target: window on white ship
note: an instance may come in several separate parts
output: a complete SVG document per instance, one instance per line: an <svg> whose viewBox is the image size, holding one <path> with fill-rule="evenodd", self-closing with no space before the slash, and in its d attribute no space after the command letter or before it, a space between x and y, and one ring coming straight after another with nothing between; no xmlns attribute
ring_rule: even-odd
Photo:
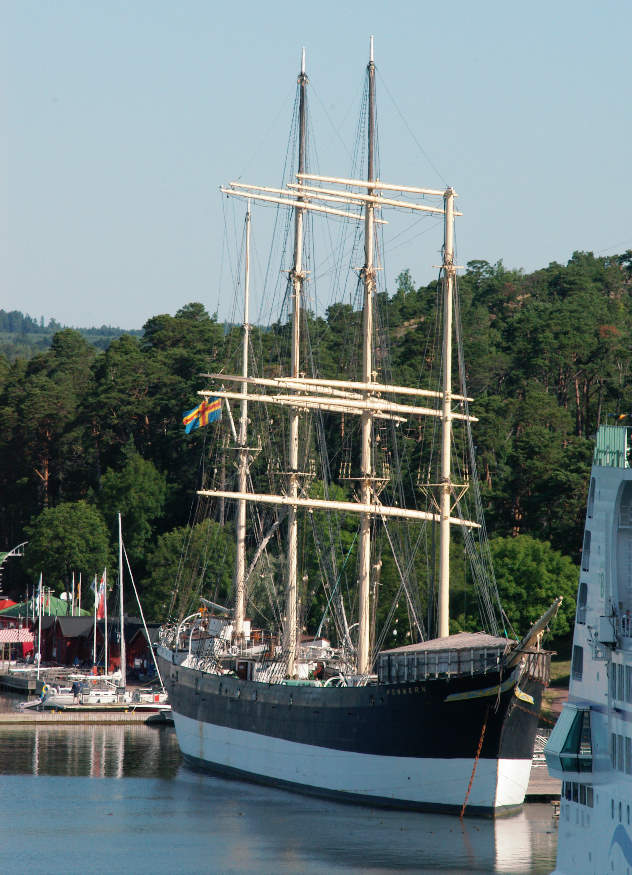
<svg viewBox="0 0 632 875"><path fill-rule="evenodd" d="M582 553L582 560L581 565L582 571L589 571L590 563L591 532L586 529L584 536L583 548Z"/></svg>
<svg viewBox="0 0 632 875"><path fill-rule="evenodd" d="M587 599L587 583L581 580L579 587L577 607L577 623L581 624L585 624L585 620Z"/></svg>
<svg viewBox="0 0 632 875"><path fill-rule="evenodd" d="M586 710L582 712L581 730L579 752L580 757L592 757L592 742L590 716L590 710Z"/></svg>
<svg viewBox="0 0 632 875"><path fill-rule="evenodd" d="M566 800L577 802L582 805L589 807L594 807L594 802L593 789L592 785L569 781L564 781L562 787L562 794Z"/></svg>
<svg viewBox="0 0 632 875"><path fill-rule="evenodd" d="M617 698L621 701L625 701L625 666L619 663L617 672L618 678L618 693Z"/></svg>
<svg viewBox="0 0 632 875"><path fill-rule="evenodd" d="M617 698L617 674L616 670L617 668L616 663L611 663L608 667L609 684L610 692L610 696L613 700Z"/></svg>
<svg viewBox="0 0 632 875"><path fill-rule="evenodd" d="M625 737L625 770L626 774L632 774L632 737Z"/></svg>
<svg viewBox="0 0 632 875"><path fill-rule="evenodd" d="M632 666L625 666L626 686L625 697L625 701L632 704Z"/></svg>
<svg viewBox="0 0 632 875"><path fill-rule="evenodd" d="M618 770L623 772L625 770L624 755L624 736L620 735L617 735L617 766Z"/></svg>
<svg viewBox="0 0 632 875"><path fill-rule="evenodd" d="M611 767L616 770L616 752L617 748L616 739L616 734L612 732L611 737L610 751Z"/></svg>
<svg viewBox="0 0 632 875"><path fill-rule="evenodd" d="M560 753L561 766L564 771L572 771L577 772L592 771L592 744L590 718L590 710L577 710Z"/></svg>
<svg viewBox="0 0 632 875"><path fill-rule="evenodd" d="M591 478L590 483L588 500L587 515L590 519L593 515L594 504L595 490L595 478Z"/></svg>
<svg viewBox="0 0 632 875"><path fill-rule="evenodd" d="M574 645L573 649L572 664L572 678L575 680L582 680L583 674L583 648L578 645Z"/></svg>
<svg viewBox="0 0 632 875"><path fill-rule="evenodd" d="M545 749L545 755L549 771L556 772L591 772L593 755L592 742L590 708L586 707L582 708L567 703L564 708L547 742Z"/></svg>
<svg viewBox="0 0 632 875"><path fill-rule="evenodd" d="M619 528L628 528L632 527L632 484L630 481L626 481L622 490L619 509Z"/></svg>

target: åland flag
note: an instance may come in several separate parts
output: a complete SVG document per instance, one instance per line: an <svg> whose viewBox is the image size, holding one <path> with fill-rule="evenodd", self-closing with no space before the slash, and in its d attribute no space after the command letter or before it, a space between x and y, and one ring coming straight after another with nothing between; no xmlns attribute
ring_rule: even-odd
<svg viewBox="0 0 632 875"><path fill-rule="evenodd" d="M187 434L196 429L205 426L210 423L221 418L221 398L210 397L201 402L197 407L185 413L182 420Z"/></svg>

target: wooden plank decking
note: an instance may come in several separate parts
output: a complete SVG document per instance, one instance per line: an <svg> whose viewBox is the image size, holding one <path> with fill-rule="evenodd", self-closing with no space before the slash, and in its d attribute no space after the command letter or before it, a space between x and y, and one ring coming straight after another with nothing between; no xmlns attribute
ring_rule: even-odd
<svg viewBox="0 0 632 875"><path fill-rule="evenodd" d="M559 799L561 791L561 782L559 779L550 777L546 764L537 764L532 767L531 772L530 779L525 798L527 802L538 802Z"/></svg>
<svg viewBox="0 0 632 875"><path fill-rule="evenodd" d="M104 724L133 724L144 723L157 712L143 711L120 711L89 710L42 711L16 711L0 713L0 727L4 725L19 725L30 726L52 724L91 724L95 725Z"/></svg>

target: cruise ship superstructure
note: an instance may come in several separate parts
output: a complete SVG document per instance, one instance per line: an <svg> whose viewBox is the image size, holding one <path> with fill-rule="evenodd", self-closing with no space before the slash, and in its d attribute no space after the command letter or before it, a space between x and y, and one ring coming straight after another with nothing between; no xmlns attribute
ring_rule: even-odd
<svg viewBox="0 0 632 875"><path fill-rule="evenodd" d="M562 780L557 866L555 875L579 875L583 873L629 875L632 871L632 480L630 428L616 426L599 427L591 472L578 593L568 700L547 744L546 755L549 772Z"/></svg>

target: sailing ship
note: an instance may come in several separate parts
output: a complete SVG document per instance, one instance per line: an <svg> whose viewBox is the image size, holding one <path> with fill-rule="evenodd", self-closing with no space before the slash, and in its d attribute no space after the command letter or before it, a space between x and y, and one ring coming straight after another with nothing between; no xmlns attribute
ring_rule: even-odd
<svg viewBox="0 0 632 875"><path fill-rule="evenodd" d="M205 598L193 614L180 614L162 628L158 659L172 706L177 736L183 755L190 765L287 788L379 806L491 815L520 808L528 783L542 692L548 681L550 654L541 648L541 637L557 608L556 603L520 642L504 635L495 582L482 579L490 563L484 544L484 524L463 514L465 493L481 508L472 455L467 480L455 477L451 460L456 425L465 426L463 447L473 455L468 397L459 355L460 389L454 391L452 343L457 317L454 300L457 267L454 252L455 191L382 182L376 172L375 68L372 39L367 74L366 179L314 175L306 168L306 76L304 52L298 83L298 151L296 179L281 188L233 183L220 189L228 196L247 199L242 374L207 374L213 385L199 394L222 401L231 425L237 458L237 489L229 490L222 481L198 492L204 501L236 502L236 560L233 607L227 608ZM376 344L377 231L388 209L438 216L443 228L443 257L440 271L443 361L439 389L399 385L384 379L383 333ZM306 374L309 362L301 357L301 331L306 279L304 231L306 216L340 216L364 230L364 264L359 272L362 331L359 374L347 380ZM289 274L291 355L289 373L264 376L249 366L249 255L251 201L277 204L294 214L293 260ZM299 515L350 514L358 521L357 624L350 622L351 599L343 600L334 572L327 591L327 608L337 628L334 647L318 628L308 641L300 639ZM246 613L251 593L248 583L262 547L246 569L247 509L253 506L281 509L270 530L286 529L286 595L280 629L257 629ZM395 445L401 424L426 418L441 425L439 473L428 476L419 491L431 500L428 511L404 505L402 493L388 487L398 454L379 470L375 461L387 430ZM351 497L337 500L324 485L321 498L309 489L309 466L298 450L307 444L303 422L312 415L356 421L359 445L354 468L345 469ZM254 403L280 410L288 429L287 470L276 479L283 484L277 492L256 490L248 468L257 448L248 445L248 405ZM386 650L374 630L379 564L373 551L378 530L393 544L394 562L402 577L399 593L413 621L412 642ZM449 589L451 528L462 530L466 544L479 557L473 575L488 631L450 634ZM438 578L435 638L426 630L415 592L414 565L405 555L406 541L391 532L404 525L438 529ZM239 431L233 424L230 403L240 402Z"/></svg>
<svg viewBox="0 0 632 875"><path fill-rule="evenodd" d="M589 487L573 643L569 696L544 750L550 774L562 781L556 873L628 874L632 867L632 474L629 427L601 425L598 430Z"/></svg>

